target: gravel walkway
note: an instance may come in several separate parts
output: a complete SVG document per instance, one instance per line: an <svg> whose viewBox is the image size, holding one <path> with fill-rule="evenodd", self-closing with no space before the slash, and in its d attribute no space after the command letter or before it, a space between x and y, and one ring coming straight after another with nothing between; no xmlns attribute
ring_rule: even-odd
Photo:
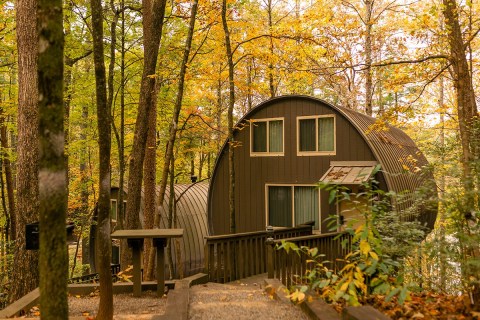
<svg viewBox="0 0 480 320"><path fill-rule="evenodd" d="M305 320L309 319L298 307L280 302L267 295L263 289L257 284L226 284L208 283L203 285L199 285L191 287L190 291L189 320L217 320L231 319L240 320L263 319L290 320L292 319Z"/></svg>

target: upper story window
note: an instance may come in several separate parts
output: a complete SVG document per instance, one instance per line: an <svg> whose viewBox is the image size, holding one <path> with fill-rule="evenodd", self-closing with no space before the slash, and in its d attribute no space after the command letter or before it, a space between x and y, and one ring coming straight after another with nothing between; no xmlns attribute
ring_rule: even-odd
<svg viewBox="0 0 480 320"><path fill-rule="evenodd" d="M251 125L251 140L251 156L283 156L284 152L284 122L283 118L273 118L271 119L252 120Z"/></svg>
<svg viewBox="0 0 480 320"><path fill-rule="evenodd" d="M335 146L336 137L335 136L335 115L325 115L321 116L317 116L297 117L297 152L299 156L318 155L334 155L336 151Z"/></svg>

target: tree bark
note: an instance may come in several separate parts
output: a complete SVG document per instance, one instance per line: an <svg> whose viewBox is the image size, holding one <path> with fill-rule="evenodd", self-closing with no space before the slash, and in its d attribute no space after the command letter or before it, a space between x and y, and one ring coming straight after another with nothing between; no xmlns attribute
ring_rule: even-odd
<svg viewBox="0 0 480 320"><path fill-rule="evenodd" d="M226 0L223 0L222 5L222 13L221 11L222 22L225 38L226 51L229 74L229 95L228 112L227 116L228 120L228 142L229 146L228 151L229 175L229 209L230 229L230 233L236 233L235 208L235 181L234 158L234 149L235 147L234 134L233 112L235 101L234 66L232 48L231 50L230 32L228 26L226 13L227 9Z"/></svg>
<svg viewBox="0 0 480 320"><path fill-rule="evenodd" d="M274 52L273 36L272 31L273 26L272 13L273 10L272 5L272 0L268 0L267 5L268 20L269 34L270 35L269 40L270 62L269 60L268 68L269 84L270 98L274 98L276 94L275 95L276 91L274 81L274 68L272 60L273 60Z"/></svg>
<svg viewBox="0 0 480 320"><path fill-rule="evenodd" d="M8 215L7 215L10 219L9 223L10 227L9 231L10 239L8 240L15 240L16 231L15 228L16 225L15 220L15 205L14 190L12 169L12 165L8 155L4 153L2 161L2 165L5 173L5 183L7 192L8 208ZM2 123L0 129L0 139L3 150L8 150L9 148L8 142L7 129L4 123L4 115L1 119Z"/></svg>
<svg viewBox="0 0 480 320"><path fill-rule="evenodd" d="M154 225L156 190L156 126L157 114L156 101L159 84L157 81L153 101L153 108L151 108L148 120L148 126L147 145L145 153L144 174L144 229L152 229ZM150 254L144 254L144 264L145 268L144 277L147 281L154 279L153 265L154 261L150 261ZM153 244L152 239L144 239L144 252L149 253L153 248ZM150 268L150 263L153 266Z"/></svg>
<svg viewBox="0 0 480 320"><path fill-rule="evenodd" d="M169 139L167 143L167 149L165 154L162 174L161 183L159 189L159 205L162 206L164 200L168 177L170 162L172 161L176 135L178 128L178 121L183 99L185 77L188 65L195 24L196 16L198 5L198 0L194 0L192 4L188 35L185 44L179 77L178 82L178 88L176 100L169 131ZM152 248L149 252L149 264L147 270L153 273L153 263L155 251ZM159 212L155 214L154 221L154 227L159 228L160 224L160 215Z"/></svg>
<svg viewBox="0 0 480 320"><path fill-rule="evenodd" d="M453 82L456 94L458 119L462 149L463 183L467 193L466 202L466 210L474 210L474 199L473 192L474 188L473 181L472 163L474 159L475 144L474 129L474 122L478 114L475 98L475 94L472 85L472 80L467 61L458 15L458 8L455 0L443 0L443 12L445 20L445 27L447 32L450 49L450 62L452 66L453 76Z"/></svg>
<svg viewBox="0 0 480 320"><path fill-rule="evenodd" d="M82 146L80 150L80 161L79 168L81 180L81 210L82 220L86 226L88 222L88 228L90 228L91 222L89 211L89 203L88 205L89 196L88 183L89 179L87 169L87 143L86 141L87 137L86 130L87 132L88 114L88 108L85 104L82 108L82 121L80 125L81 130L80 135L80 139ZM82 234L82 264L86 265L90 263L89 239L89 237ZM90 273L88 269L83 271L87 274ZM90 232L86 233L89 234Z"/></svg>
<svg viewBox="0 0 480 320"><path fill-rule="evenodd" d="M471 213L475 208L475 202L476 192L474 182L474 161L478 161L478 138L475 132L478 119L478 112L476 103L474 90L472 84L472 78L466 55L466 47L463 40L458 14L458 7L455 0L443 0L443 11L445 26L447 33L450 50L450 58L451 68L456 95L457 108L462 154L463 183L464 191L464 213L467 221L466 225L467 233L470 232L468 225L468 220L471 219ZM478 279L479 268L476 264L466 263L462 268L462 272L469 283L474 303L474 310L480 310L480 283ZM477 243L474 245L467 245L468 255L473 259L479 259L479 247Z"/></svg>
<svg viewBox="0 0 480 320"><path fill-rule="evenodd" d="M39 282L38 265L38 251L25 251L25 224L38 221L39 202L38 187L38 122L37 53L38 39L36 21L37 0L18 0L16 4L16 22L18 57L18 118L17 171L23 173L16 176L17 197L16 218L16 241L14 259L14 272L15 286L13 286L12 299L17 300L38 286Z"/></svg>
<svg viewBox="0 0 480 320"><path fill-rule="evenodd" d="M373 113L372 103L373 91L372 68L372 25L373 23L372 19L373 5L373 0L365 0L365 8L366 12L365 23L366 30L365 35L365 67L366 71L365 88L365 113L371 117Z"/></svg>
<svg viewBox="0 0 480 320"><path fill-rule="evenodd" d="M111 231L110 220L110 196L111 186L110 163L111 139L111 111L107 99L106 76L104 59L103 36L103 14L100 0L91 0L92 18L92 28L94 56L96 91L97 114L99 153L99 190L96 243L96 254L100 283L100 297L99 310L97 316L98 319L113 319L113 299L112 280L110 268L111 258L111 240L110 235Z"/></svg>
<svg viewBox="0 0 480 320"><path fill-rule="evenodd" d="M39 269L40 273L40 301L42 318L49 319L68 319L67 281L68 275L68 256L66 242L67 191L66 168L64 153L64 116L63 93L63 53L64 43L62 5L62 0L38 0L38 16L39 52L38 59L39 127L40 156L39 161L40 235L39 239L40 247Z"/></svg>
<svg viewBox="0 0 480 320"><path fill-rule="evenodd" d="M140 97L136 122L132 152L130 156L129 169L126 219L125 223L127 229L139 229L139 219L141 192L141 188L143 177L143 167L146 147L148 128L148 117L154 105L153 99L154 97L156 66L164 19L166 0L142 0L143 24L144 65L140 91ZM128 264L129 256L126 252L126 248L122 248L122 265Z"/></svg>

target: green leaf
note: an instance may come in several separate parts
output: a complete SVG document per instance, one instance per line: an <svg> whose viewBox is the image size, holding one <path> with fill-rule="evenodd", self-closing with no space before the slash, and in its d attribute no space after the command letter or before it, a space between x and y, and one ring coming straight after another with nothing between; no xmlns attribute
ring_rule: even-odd
<svg viewBox="0 0 480 320"><path fill-rule="evenodd" d="M332 204L336 197L336 191L331 191L329 195L329 199L328 200L329 204Z"/></svg>
<svg viewBox="0 0 480 320"><path fill-rule="evenodd" d="M389 292L385 299L388 302L389 301L396 295L400 292L400 288L394 288L393 290Z"/></svg>

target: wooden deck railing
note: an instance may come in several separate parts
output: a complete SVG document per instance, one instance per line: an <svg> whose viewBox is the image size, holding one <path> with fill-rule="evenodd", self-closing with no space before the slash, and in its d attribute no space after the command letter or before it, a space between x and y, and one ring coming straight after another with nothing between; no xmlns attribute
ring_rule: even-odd
<svg viewBox="0 0 480 320"><path fill-rule="evenodd" d="M267 248L268 261L267 266L269 278L277 278L287 287L291 285L295 276L303 276L308 267L306 262L308 258L305 254L299 254L290 250L288 253L282 249L278 250L274 247L284 241L295 243L298 247L305 246L311 248L318 247L318 254L325 254L321 261L330 261L326 266L331 269L336 270L342 267L342 262L336 260L343 259L350 250L350 245L351 236L347 234L335 233L314 235L298 237L269 241ZM342 247L342 243L346 240L347 245Z"/></svg>
<svg viewBox="0 0 480 320"><path fill-rule="evenodd" d="M296 237L310 235L312 234L312 227L309 225L296 226L298 227L277 229L270 233L263 231L206 237L205 254L205 271L209 276L209 281L223 283L267 272L267 257L266 253L267 249L265 244L267 237L272 237L275 239L279 239Z"/></svg>

